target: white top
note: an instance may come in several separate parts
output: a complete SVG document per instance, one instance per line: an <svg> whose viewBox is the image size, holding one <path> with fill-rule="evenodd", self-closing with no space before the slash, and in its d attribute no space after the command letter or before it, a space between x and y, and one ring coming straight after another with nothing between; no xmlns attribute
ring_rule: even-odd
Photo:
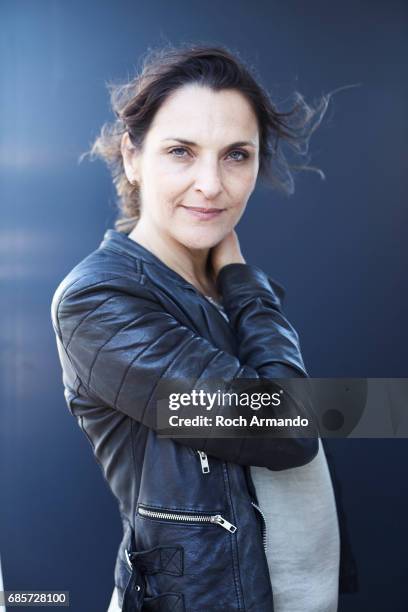
<svg viewBox="0 0 408 612"><path fill-rule="evenodd" d="M113 590L109 606L107 610L107 612L121 612L122 608L119 607L118 598L119 598L119 594L118 590L115 585Z"/></svg>
<svg viewBox="0 0 408 612"><path fill-rule="evenodd" d="M265 467L251 466L250 470L256 491L260 508L265 518L267 546L266 554L273 592L274 612L336 612L338 608L338 594L340 542L336 504L326 457L319 437L319 449L315 458L305 466L278 471L272 471ZM218 308L228 321L224 308L209 296L206 297Z"/></svg>

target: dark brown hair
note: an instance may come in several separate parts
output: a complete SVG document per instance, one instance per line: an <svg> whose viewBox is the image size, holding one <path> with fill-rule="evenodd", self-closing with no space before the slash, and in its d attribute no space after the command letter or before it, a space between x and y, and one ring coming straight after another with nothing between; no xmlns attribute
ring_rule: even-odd
<svg viewBox="0 0 408 612"><path fill-rule="evenodd" d="M121 149L122 134L127 130L133 144L140 148L156 113L168 96L178 88L188 84L198 84L219 91L225 89L236 89L245 96L251 105L258 121L260 139L259 162L259 177L274 187L288 194L294 193L293 172L299 170L312 170L325 177L320 169L304 164L290 164L280 145L285 142L291 151L301 157L307 156L310 136L319 125L327 108L331 94L323 95L315 106L309 106L299 92L294 93L295 101L289 112L279 112L256 76L236 52L232 53L226 47L188 44L176 47L169 45L156 49L149 49L144 58L139 72L133 79L121 84L108 83L112 108L117 120L104 124L99 135L93 143L89 151L81 154L80 161L88 154L93 161L97 156L106 162L111 171L118 198L119 215L115 223L115 229L128 233L133 229L139 217L140 204L138 186L130 183L125 174Z"/></svg>

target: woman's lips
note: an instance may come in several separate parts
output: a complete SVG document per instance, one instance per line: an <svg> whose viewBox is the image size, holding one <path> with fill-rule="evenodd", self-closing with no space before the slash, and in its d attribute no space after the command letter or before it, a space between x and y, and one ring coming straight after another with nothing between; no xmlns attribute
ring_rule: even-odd
<svg viewBox="0 0 408 612"><path fill-rule="evenodd" d="M192 207L182 206L188 213L199 219L208 220L213 219L219 216L225 209L204 208L200 207Z"/></svg>

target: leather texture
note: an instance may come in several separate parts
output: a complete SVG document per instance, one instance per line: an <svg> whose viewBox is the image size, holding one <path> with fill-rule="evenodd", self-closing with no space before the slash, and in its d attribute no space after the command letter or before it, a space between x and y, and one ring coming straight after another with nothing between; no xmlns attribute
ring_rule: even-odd
<svg viewBox="0 0 408 612"><path fill-rule="evenodd" d="M111 489L118 500L124 532L115 567L115 580L124 612L144 610L273 612L272 587L262 540L261 518L251 502L258 503L248 465L259 465L276 471L303 465L314 459L318 449L318 438L162 438L157 435L156 411L160 382L166 378L193 380L196 388L209 379L224 380L225 390L245 379L308 377L301 355L298 334L282 312L285 289L255 265L233 263L221 269L216 282L229 322L199 291L148 250L121 233L110 228L98 248L75 266L59 285L52 299L51 313L62 369L66 403L89 441ZM358 588L356 564L350 545L340 486L326 439L322 440L330 469L338 510L341 544L339 592L354 592ZM234 534L204 519L218 513L237 528ZM210 471L203 474L197 449L207 453ZM174 518L184 514L205 518L192 522ZM150 515L140 512L146 507Z"/></svg>

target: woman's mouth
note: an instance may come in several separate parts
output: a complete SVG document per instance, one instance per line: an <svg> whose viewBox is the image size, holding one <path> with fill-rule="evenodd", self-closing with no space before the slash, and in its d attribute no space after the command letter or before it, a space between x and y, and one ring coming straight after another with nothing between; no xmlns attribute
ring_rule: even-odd
<svg viewBox="0 0 408 612"><path fill-rule="evenodd" d="M198 207L194 207L182 206L187 212L193 216L198 219L207 220L213 219L220 216L220 215L225 209L210 208Z"/></svg>

